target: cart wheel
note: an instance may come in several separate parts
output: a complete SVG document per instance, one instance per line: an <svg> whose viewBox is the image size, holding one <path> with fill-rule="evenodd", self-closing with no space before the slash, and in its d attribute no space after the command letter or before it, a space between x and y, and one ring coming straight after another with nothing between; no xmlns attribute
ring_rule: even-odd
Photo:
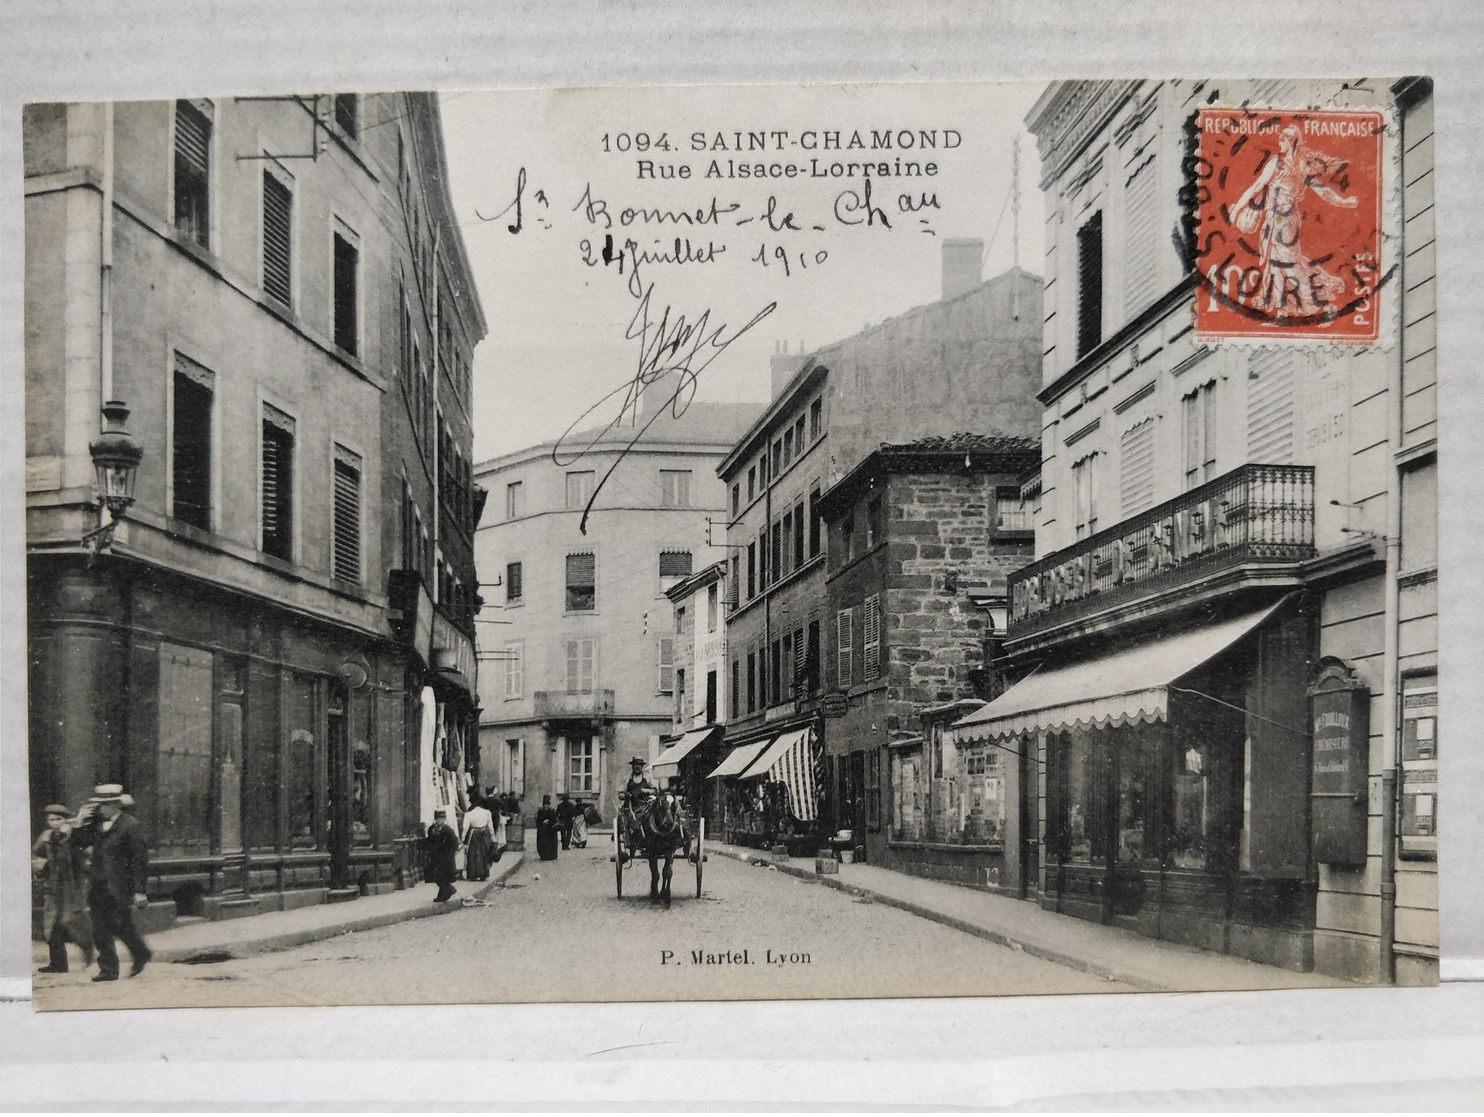
<svg viewBox="0 0 1484 1117"><path fill-rule="evenodd" d="M622 899L622 886L624 862L624 855L622 837L622 826L619 820L615 818L614 829L615 858L614 856L616 894L618 898Z"/></svg>
<svg viewBox="0 0 1484 1117"><path fill-rule="evenodd" d="M703 816L699 821L697 832L695 855L696 877L696 898L702 898L703 867L705 859L704 853L705 821Z"/></svg>

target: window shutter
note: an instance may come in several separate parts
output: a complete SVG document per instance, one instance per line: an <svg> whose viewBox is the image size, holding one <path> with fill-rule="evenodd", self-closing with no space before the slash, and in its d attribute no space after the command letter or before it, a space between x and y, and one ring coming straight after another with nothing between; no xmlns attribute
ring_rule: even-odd
<svg viewBox="0 0 1484 1117"><path fill-rule="evenodd" d="M848 689L853 683L853 615L850 608L837 612L837 682L839 689Z"/></svg>
<svg viewBox="0 0 1484 1117"><path fill-rule="evenodd" d="M275 175L265 171L263 177L263 287L265 292L285 305L291 304L291 225L292 193Z"/></svg>
<svg viewBox="0 0 1484 1117"><path fill-rule="evenodd" d="M1248 413L1248 460L1255 463L1270 464L1286 464L1292 461L1294 445L1294 384L1297 355L1291 349L1258 349L1249 356Z"/></svg>
<svg viewBox="0 0 1484 1117"><path fill-rule="evenodd" d="M523 596L523 567L521 562L506 564L506 578L507 602L516 602L521 600Z"/></svg>
<svg viewBox="0 0 1484 1117"><path fill-rule="evenodd" d="M1102 216L1100 212L1092 216L1077 232L1078 278L1077 355L1081 357L1098 345L1102 338Z"/></svg>
<svg viewBox="0 0 1484 1117"><path fill-rule="evenodd" d="M333 307L334 311L334 340L337 347L353 355L357 353L358 341L357 307L358 295L358 248L337 233L334 237Z"/></svg>
<svg viewBox="0 0 1484 1117"><path fill-rule="evenodd" d="M661 578L682 578L689 577L692 572L692 556L690 552L662 551L659 556L659 574Z"/></svg>
<svg viewBox="0 0 1484 1117"><path fill-rule="evenodd" d="M874 594L866 598L864 605L864 625L863 676L865 681L872 681L878 677L880 656L880 594Z"/></svg>
<svg viewBox="0 0 1484 1117"><path fill-rule="evenodd" d="M337 445L335 449L334 476L333 542L334 549L333 572L335 577L349 582L359 582L361 535L360 491L361 473L359 457Z"/></svg>
<svg viewBox="0 0 1484 1117"><path fill-rule="evenodd" d="M1124 308L1126 317L1133 318L1152 301L1156 294L1158 252L1161 240L1156 231L1157 208L1155 199L1156 163L1152 154L1134 173L1126 187L1124 209L1126 230L1125 251Z"/></svg>
<svg viewBox="0 0 1484 1117"><path fill-rule="evenodd" d="M1131 428L1122 435L1120 449L1120 508L1122 517L1127 518L1146 510L1154 505L1154 422L1152 417Z"/></svg>
<svg viewBox="0 0 1484 1117"><path fill-rule="evenodd" d="M186 101L177 101L176 116L176 138L175 143L176 157L186 169L204 177L208 168L210 123L206 116Z"/></svg>
<svg viewBox="0 0 1484 1117"><path fill-rule="evenodd" d="M674 642L672 638L664 637L659 640L658 671L658 689L660 693L665 694L674 693Z"/></svg>
<svg viewBox="0 0 1484 1117"><path fill-rule="evenodd" d="M211 420L214 380L212 372L176 353L175 362L172 451L172 516L203 530L210 530L211 456Z"/></svg>
<svg viewBox="0 0 1484 1117"><path fill-rule="evenodd" d="M270 405L265 405L262 429L262 466L261 489L263 551L286 560L291 557L292 491L294 419Z"/></svg>

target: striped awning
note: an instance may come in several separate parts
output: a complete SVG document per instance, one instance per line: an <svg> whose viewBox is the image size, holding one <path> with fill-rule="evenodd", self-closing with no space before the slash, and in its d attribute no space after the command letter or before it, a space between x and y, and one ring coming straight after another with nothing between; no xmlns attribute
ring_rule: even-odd
<svg viewBox="0 0 1484 1117"><path fill-rule="evenodd" d="M1169 687L1260 627L1284 602L1280 603L1227 620L1074 664L1032 674L983 707L950 726L950 738L956 745L1037 731L1079 727L1103 727L1167 721Z"/></svg>
<svg viewBox="0 0 1484 1117"><path fill-rule="evenodd" d="M788 790L791 814L804 822L814 818L815 796L814 765L811 729L806 728L779 735L737 778L746 780L763 778L784 783Z"/></svg>
<svg viewBox="0 0 1484 1117"><path fill-rule="evenodd" d="M718 766L707 775L707 779L719 777L736 776L746 769L755 758L772 742L769 738L751 743L737 746L721 762Z"/></svg>

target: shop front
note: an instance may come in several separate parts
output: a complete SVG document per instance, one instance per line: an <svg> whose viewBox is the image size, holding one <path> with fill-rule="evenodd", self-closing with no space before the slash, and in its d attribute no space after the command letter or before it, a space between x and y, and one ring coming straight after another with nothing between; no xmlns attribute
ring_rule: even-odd
<svg viewBox="0 0 1484 1117"><path fill-rule="evenodd" d="M658 786L665 787L672 778L678 781L680 793L689 810L707 820L708 833L719 835L720 816L716 811L713 797L706 794L707 774L716 767L721 757L722 726L714 725L685 733L669 741L651 766L651 775Z"/></svg>
<svg viewBox="0 0 1484 1117"><path fill-rule="evenodd" d="M736 746L706 777L723 807L722 822L726 842L759 848L780 844L787 846L791 855L800 856L812 853L819 842L819 795L818 772L820 747L814 727L805 725Z"/></svg>
<svg viewBox="0 0 1484 1117"><path fill-rule="evenodd" d="M1273 605L1184 625L1177 634L1156 636L1090 658L1037 670L992 702L954 724L951 736L962 750L994 745L1006 756L1034 757L1041 771L1039 892L1042 907L1160 938L1303 971L1312 968L1316 872L1310 838L1310 736L1307 687L1317 656L1317 623L1295 594Z"/></svg>

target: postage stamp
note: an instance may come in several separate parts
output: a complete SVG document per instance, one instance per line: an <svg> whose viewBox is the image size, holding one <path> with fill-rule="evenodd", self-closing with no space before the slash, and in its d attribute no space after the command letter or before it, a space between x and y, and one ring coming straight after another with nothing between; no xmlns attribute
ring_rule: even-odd
<svg viewBox="0 0 1484 1117"><path fill-rule="evenodd" d="M1382 244L1384 116L1378 111L1291 111L1244 108L1204 108L1197 113L1198 153L1189 165L1194 187L1197 262L1203 286L1196 313L1197 337L1203 340L1228 338L1293 339L1355 344L1373 344L1380 336L1380 298L1385 276Z"/></svg>

